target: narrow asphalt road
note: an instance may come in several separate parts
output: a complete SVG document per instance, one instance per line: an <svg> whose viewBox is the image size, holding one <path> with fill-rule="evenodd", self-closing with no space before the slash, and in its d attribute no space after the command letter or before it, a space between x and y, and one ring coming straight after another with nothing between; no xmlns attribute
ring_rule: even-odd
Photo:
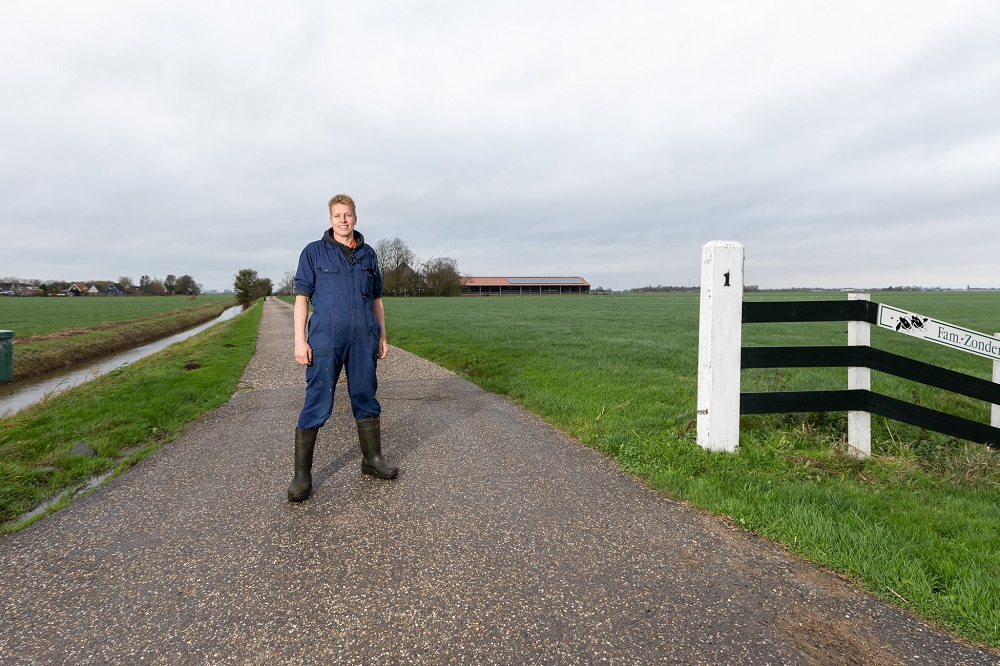
<svg viewBox="0 0 1000 666"><path fill-rule="evenodd" d="M184 435L93 493L28 528L0 540L0 664L823 664L999 664L1000 654L971 647L759 539L647 489L605 459L507 401L395 347L379 369L385 452L403 471L393 483L364 477L346 394L317 442L314 496L302 504L288 504L284 494L291 475L292 435L303 394L303 373L291 357L291 308L277 300L267 300L256 353L234 398L193 424Z"/></svg>

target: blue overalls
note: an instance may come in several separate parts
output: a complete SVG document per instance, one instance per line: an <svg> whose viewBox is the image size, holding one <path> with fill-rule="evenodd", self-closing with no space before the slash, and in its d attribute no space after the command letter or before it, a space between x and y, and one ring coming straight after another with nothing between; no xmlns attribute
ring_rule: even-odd
<svg viewBox="0 0 1000 666"><path fill-rule="evenodd" d="M381 328L372 310L374 299L382 296L382 281L376 254L370 246L364 245L363 235L355 231L356 245L353 264L349 262L339 245L330 240L329 230L323 240L314 241L305 247L301 254L295 280L295 293L310 296L314 308L308 324L307 340L312 350L312 365L306 367L307 386L305 402L299 417L297 429L306 430L322 427L331 415L336 384L345 363L347 367L348 390L354 418L358 420L379 417L380 405L375 396L377 388L376 367Z"/></svg>

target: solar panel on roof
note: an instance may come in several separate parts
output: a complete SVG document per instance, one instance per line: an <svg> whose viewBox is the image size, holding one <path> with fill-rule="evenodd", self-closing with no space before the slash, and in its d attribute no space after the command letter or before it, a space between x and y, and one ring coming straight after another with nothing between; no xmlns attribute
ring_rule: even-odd
<svg viewBox="0 0 1000 666"><path fill-rule="evenodd" d="M540 285L553 284L583 284L584 282L581 278L573 277L521 277L517 278L507 278L509 284L536 284Z"/></svg>

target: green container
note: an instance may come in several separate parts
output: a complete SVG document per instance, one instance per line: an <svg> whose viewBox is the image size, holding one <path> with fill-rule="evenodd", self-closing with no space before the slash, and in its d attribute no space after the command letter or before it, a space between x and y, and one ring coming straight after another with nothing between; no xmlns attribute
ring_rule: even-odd
<svg viewBox="0 0 1000 666"><path fill-rule="evenodd" d="M13 345L14 331L4 330L0 330L0 381L10 381L13 375Z"/></svg>

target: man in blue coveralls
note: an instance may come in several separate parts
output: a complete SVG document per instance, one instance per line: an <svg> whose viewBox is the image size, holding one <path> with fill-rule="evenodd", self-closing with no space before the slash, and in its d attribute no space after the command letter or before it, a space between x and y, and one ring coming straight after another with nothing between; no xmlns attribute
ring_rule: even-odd
<svg viewBox="0 0 1000 666"><path fill-rule="evenodd" d="M306 367L307 390L295 435L294 477L288 489L288 500L297 502L307 499L311 490L311 469L317 433L331 415L335 389L342 368L346 365L349 397L356 422L363 459L361 468L363 473L386 479L396 478L399 469L388 463L381 454L380 407L377 397L376 362L388 354L382 298L382 280L376 253L355 229L357 220L355 203L348 195L338 194L329 201L330 225L322 239L309 243L301 253L295 280L295 301L293 319L295 360ZM311 300L313 308L312 317L307 310Z"/></svg>

